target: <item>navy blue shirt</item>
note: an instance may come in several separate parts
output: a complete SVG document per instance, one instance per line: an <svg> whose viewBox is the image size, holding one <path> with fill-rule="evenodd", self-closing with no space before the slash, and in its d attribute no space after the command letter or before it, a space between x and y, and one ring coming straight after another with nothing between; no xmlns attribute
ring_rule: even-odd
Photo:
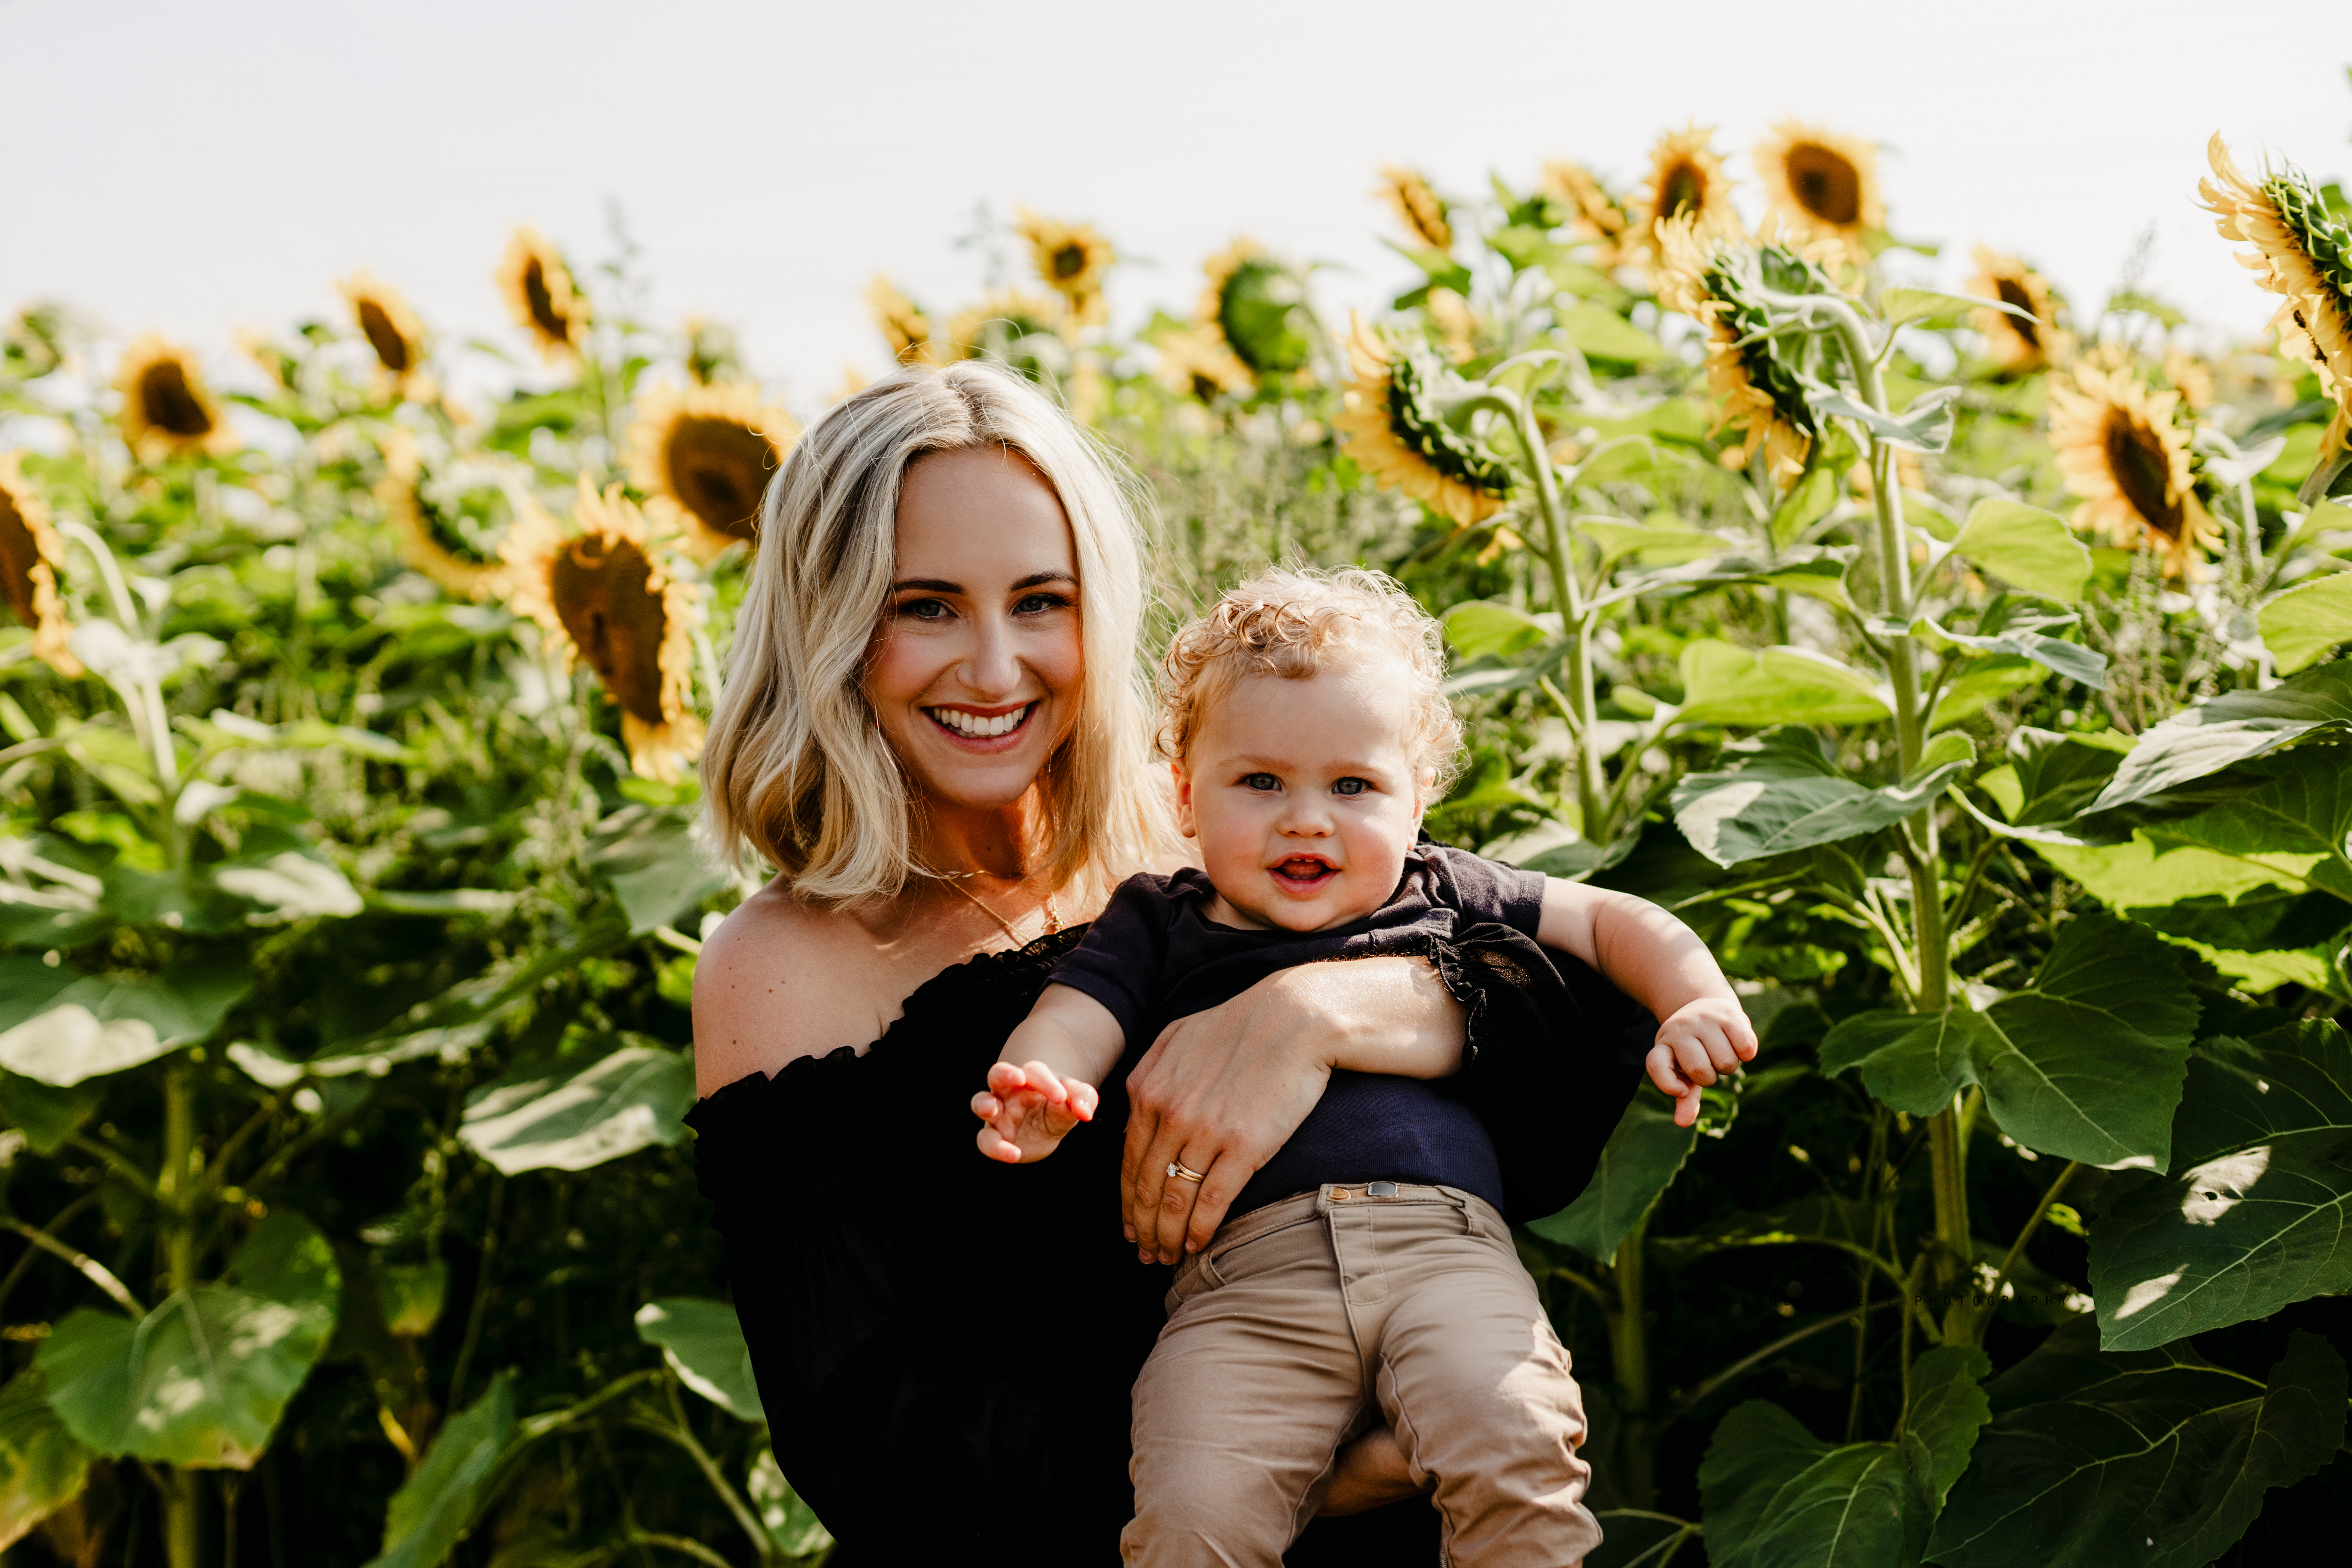
<svg viewBox="0 0 2352 1568"><path fill-rule="evenodd" d="M1427 842L1410 851L1399 887L1380 910L1345 926L1310 932L1236 929L1212 921L1202 912L1214 892L1206 874L1190 867L1168 876L1139 875L1123 883L1080 942L1055 969L1051 980L1092 996L1114 1014L1127 1037L1126 1068L1171 1021L1224 1003L1276 972L1311 963L1395 953L1427 955L1432 940L1449 941L1474 924L1503 924L1536 940L1546 878ZM1282 1149L1255 1175L1231 1207L1235 1215L1328 1183L1352 1184L1381 1179L1457 1187L1507 1208L1494 1142L1475 1113L1427 1080L1335 1069L1323 1097Z"/></svg>

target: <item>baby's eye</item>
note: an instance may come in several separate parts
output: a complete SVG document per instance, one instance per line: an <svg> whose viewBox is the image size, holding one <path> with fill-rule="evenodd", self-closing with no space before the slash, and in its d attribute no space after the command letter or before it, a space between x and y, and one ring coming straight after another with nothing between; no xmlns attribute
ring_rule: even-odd
<svg viewBox="0 0 2352 1568"><path fill-rule="evenodd" d="M1280 789L1280 781L1274 775L1267 773L1256 773L1245 776L1241 782L1245 789L1262 792L1275 791Z"/></svg>
<svg viewBox="0 0 2352 1568"><path fill-rule="evenodd" d="M1364 793L1371 787L1368 781L1360 777L1349 776L1336 781L1332 786L1333 792L1343 796L1353 796Z"/></svg>

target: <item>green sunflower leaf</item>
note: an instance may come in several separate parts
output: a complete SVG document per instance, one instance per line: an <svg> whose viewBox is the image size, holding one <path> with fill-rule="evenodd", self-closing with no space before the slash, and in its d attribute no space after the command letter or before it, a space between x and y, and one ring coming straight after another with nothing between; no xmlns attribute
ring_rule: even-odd
<svg viewBox="0 0 2352 1568"><path fill-rule="evenodd" d="M591 1168L646 1147L677 1143L686 1135L682 1118L694 1100L694 1072L690 1056L635 1039L603 1052L584 1051L516 1071L471 1093L460 1121L459 1139L505 1175L540 1168L574 1171Z"/></svg>
<svg viewBox="0 0 2352 1568"><path fill-rule="evenodd" d="M634 1317L640 1340L661 1348L666 1363L689 1388L740 1420L760 1425L766 1421L748 1349L735 1309L726 1302L695 1298L670 1298L646 1303Z"/></svg>
<svg viewBox="0 0 2352 1568"><path fill-rule="evenodd" d="M1931 752L1916 774L1896 784L1874 789L1848 776L1822 753L1819 739L1802 726L1788 725L1724 747L1725 771L1688 775L1677 783L1671 798L1676 826L1694 847L1723 867L1864 835L1900 821L1930 805L1970 763L1973 750L1964 742Z"/></svg>
<svg viewBox="0 0 2352 1568"><path fill-rule="evenodd" d="M2240 689L2174 715L2147 731L2091 809L2098 812L2128 804L2277 749L2320 729L2352 727L2352 661L2337 661L2300 671L2277 687L2266 690Z"/></svg>
<svg viewBox="0 0 2352 1568"><path fill-rule="evenodd" d="M1654 1096L1636 1093L1602 1151L1591 1182L1571 1205L1556 1214L1529 1223L1528 1228L1546 1238L1573 1247L1604 1262L1613 1261L1618 1247L1678 1173L1695 1144L1698 1128L1674 1126L1672 1105Z"/></svg>
<svg viewBox="0 0 2352 1568"><path fill-rule="evenodd" d="M95 1454L67 1428L51 1407L47 1382L37 1366L26 1366L0 1390L0 1550L15 1543L82 1490Z"/></svg>
<svg viewBox="0 0 2352 1568"><path fill-rule="evenodd" d="M1892 1110L1916 1117L1940 1112L1969 1084L1984 1088L1987 1108L2004 1132L2030 1149L2096 1165L2164 1168L2170 1157L2173 1116L2180 1100L2198 1005L2174 950L2153 931L2107 917L2090 917L2065 925L2031 989L2005 996L1982 1011L1957 1005L1937 1015L1885 1011L1861 1014L1832 1027L1820 1048L1824 1075L1858 1068L1869 1090Z"/></svg>
<svg viewBox="0 0 2352 1568"><path fill-rule="evenodd" d="M2105 1349L2145 1350L2230 1324L2263 1318L2307 1297L2352 1289L2352 1046L2333 1022L2308 1020L2246 1040L2223 1037L2202 1043L2189 1062L2186 1091L2175 1119L2173 1175L2143 1174L2104 1194L2092 1238L2091 1280Z"/></svg>
<svg viewBox="0 0 2352 1568"><path fill-rule="evenodd" d="M485 1482L516 1442L512 1393L507 1373L500 1372L479 1399L445 1423L416 1470L394 1495L387 1511L381 1552L365 1568L436 1568L466 1535L481 1502Z"/></svg>
<svg viewBox="0 0 2352 1568"><path fill-rule="evenodd" d="M1891 700L1881 687L1853 667L1808 649L1784 646L1754 650L1717 639L1701 638L1685 645L1678 659L1686 699L1676 721L1682 726L1719 725L1759 726L1786 723L1856 723L1884 720L1891 713Z"/></svg>
<svg viewBox="0 0 2352 1568"><path fill-rule="evenodd" d="M2327 1463L2345 1436L2346 1371L2343 1358L2319 1337L2296 1330L2265 1384L2206 1363L2184 1342L2137 1353L2100 1352L2094 1321L2085 1317L2055 1331L2033 1354L1987 1385L1993 1413L1933 1531L1925 1557L1945 1568L2099 1568L2123 1561L2146 1568L2202 1568L2222 1555L2259 1512L2266 1490L2293 1484Z"/></svg>
<svg viewBox="0 0 2352 1568"><path fill-rule="evenodd" d="M2042 509L1997 499L1985 499L1972 507L1950 551L2019 589L2071 605L2080 602L2093 570L2090 552L2058 516Z"/></svg>
<svg viewBox="0 0 2352 1568"><path fill-rule="evenodd" d="M2263 605L2256 618L2260 632L2283 675L2301 670L2352 637L2352 573L2334 573L2300 583Z"/></svg>

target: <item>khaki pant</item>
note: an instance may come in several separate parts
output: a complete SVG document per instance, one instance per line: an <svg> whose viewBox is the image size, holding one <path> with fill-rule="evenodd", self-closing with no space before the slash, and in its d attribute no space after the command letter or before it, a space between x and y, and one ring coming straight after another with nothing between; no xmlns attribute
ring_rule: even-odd
<svg viewBox="0 0 2352 1568"><path fill-rule="evenodd" d="M1274 1568L1322 1502L1341 1444L1384 1418L1443 1517L1444 1562L1463 1568L1567 1568L1600 1543L1601 1530L1580 1501L1591 1470L1576 1455L1585 1425L1570 1368L1498 1215L1485 1201L1454 1188L1376 1184L1330 1187L1255 1210L1222 1228L1210 1247L1181 1266L1170 1296L1170 1317L1133 1390L1135 1515L1120 1540L1124 1563L1162 1568Z"/></svg>

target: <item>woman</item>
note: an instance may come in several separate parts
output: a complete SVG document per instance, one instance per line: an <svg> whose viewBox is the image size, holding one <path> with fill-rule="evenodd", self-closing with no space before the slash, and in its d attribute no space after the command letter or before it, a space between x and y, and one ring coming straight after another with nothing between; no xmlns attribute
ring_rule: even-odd
<svg viewBox="0 0 2352 1568"><path fill-rule="evenodd" d="M698 963L695 1003L699 1174L729 1247L732 1285L783 1471L841 1541L845 1568L877 1562L1109 1563L1129 1512L1127 1392L1159 1325L1166 1269L1187 1244L1205 1243L1234 1194L1316 1103L1341 1043L1447 1039L1465 1049L1460 1083L1507 1145L1546 1147L1540 1198L1580 1187L1633 1081L1620 1052L1532 946L1505 933L1427 954L1297 969L1170 1028L1097 1112L1129 1123L1122 1154L1105 1138L1038 1168L998 1166L973 1152L969 1094L1063 953L1121 877L1178 860L1150 760L1135 644L1144 603L1139 549L1118 482L1078 429L1018 377L973 363L902 372L854 395L803 437L765 499L757 552L702 770L715 837L779 868L712 936ZM1024 1213L1044 1201L1101 1218L1098 1247L1034 1258L998 1245L990 1223L1019 1193ZM1328 1512L1355 1512L1417 1491L1389 1434L1374 1430L1344 1455ZM1435 1550L1426 1509L1409 1502L1345 1552L1352 1563L1427 1562ZM1049 1540L999 1540L986 1527L1006 1497L1050 1498L1067 1523ZM1166 1179L1171 1161L1208 1174L1200 1185ZM1045 1340L1050 1321L1087 1327Z"/></svg>

